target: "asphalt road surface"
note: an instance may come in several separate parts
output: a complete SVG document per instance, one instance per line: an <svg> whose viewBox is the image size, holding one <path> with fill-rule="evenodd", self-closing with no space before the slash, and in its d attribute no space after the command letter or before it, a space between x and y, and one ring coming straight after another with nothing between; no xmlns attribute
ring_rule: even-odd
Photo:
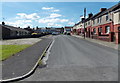
<svg viewBox="0 0 120 83"><path fill-rule="evenodd" d="M47 62L48 66L44 68L40 68L38 67L34 74L27 78L21 81L117 81L118 79L118 51L111 48L110 48L93 43L90 42L83 39L76 38L76 37L64 35L59 35L54 37L55 41L51 49L51 52L49 58Z"/></svg>

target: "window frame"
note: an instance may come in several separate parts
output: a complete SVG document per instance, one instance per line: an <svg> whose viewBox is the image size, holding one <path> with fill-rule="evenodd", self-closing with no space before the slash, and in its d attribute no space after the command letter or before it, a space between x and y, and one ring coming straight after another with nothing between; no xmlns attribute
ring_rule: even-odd
<svg viewBox="0 0 120 83"><path fill-rule="evenodd" d="M95 18L93 21L93 25L95 25Z"/></svg>
<svg viewBox="0 0 120 83"><path fill-rule="evenodd" d="M102 19L102 15L99 19L99 23L101 23Z"/></svg>
<svg viewBox="0 0 120 83"><path fill-rule="evenodd" d="M120 22L120 11L118 16L119 20Z"/></svg>
<svg viewBox="0 0 120 83"><path fill-rule="evenodd" d="M93 28L93 34L96 34L96 28Z"/></svg>
<svg viewBox="0 0 120 83"><path fill-rule="evenodd" d="M103 33L102 32L102 27L99 27L99 32Z"/></svg>
<svg viewBox="0 0 120 83"><path fill-rule="evenodd" d="M110 26L105 26L105 33L108 34L109 34L110 30ZM108 28L109 28L109 29L108 30Z"/></svg>
<svg viewBox="0 0 120 83"><path fill-rule="evenodd" d="M109 19L109 15L107 13L106 15L106 21L110 20Z"/></svg>
<svg viewBox="0 0 120 83"><path fill-rule="evenodd" d="M98 17L97 19L97 23L101 22L100 21Z"/></svg>

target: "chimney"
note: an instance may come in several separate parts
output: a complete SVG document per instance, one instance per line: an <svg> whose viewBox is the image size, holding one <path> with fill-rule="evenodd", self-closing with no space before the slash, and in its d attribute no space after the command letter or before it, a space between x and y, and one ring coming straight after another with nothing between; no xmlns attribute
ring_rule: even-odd
<svg viewBox="0 0 120 83"><path fill-rule="evenodd" d="M106 8L102 8L101 7L100 12L102 12L106 10L108 9Z"/></svg>
<svg viewBox="0 0 120 83"><path fill-rule="evenodd" d="M81 18L81 21L84 21L85 19L86 18Z"/></svg>
<svg viewBox="0 0 120 83"><path fill-rule="evenodd" d="M92 17L93 15L91 12L89 15L88 13L88 18Z"/></svg>
<svg viewBox="0 0 120 83"><path fill-rule="evenodd" d="M2 22L2 25L5 25L5 22Z"/></svg>

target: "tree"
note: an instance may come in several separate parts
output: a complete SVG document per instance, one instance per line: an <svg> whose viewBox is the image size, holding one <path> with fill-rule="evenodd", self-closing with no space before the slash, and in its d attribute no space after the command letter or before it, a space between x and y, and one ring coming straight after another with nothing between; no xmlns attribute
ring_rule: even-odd
<svg viewBox="0 0 120 83"><path fill-rule="evenodd" d="M36 28L37 31L39 29L37 25Z"/></svg>
<svg viewBox="0 0 120 83"><path fill-rule="evenodd" d="M30 26L26 27L29 28L30 28Z"/></svg>

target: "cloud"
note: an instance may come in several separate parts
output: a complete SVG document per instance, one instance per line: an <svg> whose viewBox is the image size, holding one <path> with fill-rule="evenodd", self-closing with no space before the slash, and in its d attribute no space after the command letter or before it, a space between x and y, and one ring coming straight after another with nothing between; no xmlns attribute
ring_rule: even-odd
<svg viewBox="0 0 120 83"><path fill-rule="evenodd" d="M68 22L68 25L74 25L76 23L72 22Z"/></svg>
<svg viewBox="0 0 120 83"><path fill-rule="evenodd" d="M11 21L4 22L8 25L9 25L17 27L26 28L28 26L32 26L31 22L33 21L29 20L16 20L18 21L10 22Z"/></svg>
<svg viewBox="0 0 120 83"><path fill-rule="evenodd" d="M28 19L35 20L41 17L36 13L29 14L21 13L17 13L18 16L15 18L20 19Z"/></svg>
<svg viewBox="0 0 120 83"><path fill-rule="evenodd" d="M49 10L51 11L47 14L48 16L41 18L38 13L33 13L27 14L23 12L24 13L18 13L17 12L16 17L13 18L8 20L8 22L6 24L13 26L24 28L26 28L28 26L32 27L40 24L41 23L43 25L51 27L49 26L53 27L51 26L62 27L62 23L67 23L70 21L67 19L62 18L63 16L61 14L55 13L61 10L57 9L53 8L55 7L42 7L42 10Z"/></svg>
<svg viewBox="0 0 120 83"><path fill-rule="evenodd" d="M39 20L39 23L55 23L59 22L62 23L70 21L68 19L64 19L54 18L48 19L50 18L43 18Z"/></svg>
<svg viewBox="0 0 120 83"><path fill-rule="evenodd" d="M54 9L54 7L42 7L42 10L49 10Z"/></svg>
<svg viewBox="0 0 120 83"><path fill-rule="evenodd" d="M40 9L45 10L50 10L50 12L59 12L61 10L57 9L53 8L55 7L43 7Z"/></svg>
<svg viewBox="0 0 120 83"><path fill-rule="evenodd" d="M55 9L57 10L53 10L53 12L59 12L61 10Z"/></svg>
<svg viewBox="0 0 120 83"><path fill-rule="evenodd" d="M61 17L62 15L56 13L52 13L52 15L51 13L49 18L52 18Z"/></svg>
<svg viewBox="0 0 120 83"><path fill-rule="evenodd" d="M10 20L6 22L7 25L16 26L16 27L27 28L25 27L29 26L33 27L34 24L32 23L39 21L37 20L41 17L36 13L27 14L25 13L18 13L16 14L17 16L15 18L9 19Z"/></svg>
<svg viewBox="0 0 120 83"><path fill-rule="evenodd" d="M60 22L68 22L70 20L66 19L60 19Z"/></svg>
<svg viewBox="0 0 120 83"><path fill-rule="evenodd" d="M54 27L52 26L57 27L62 27L62 25L60 24L48 23L47 26L50 27Z"/></svg>

